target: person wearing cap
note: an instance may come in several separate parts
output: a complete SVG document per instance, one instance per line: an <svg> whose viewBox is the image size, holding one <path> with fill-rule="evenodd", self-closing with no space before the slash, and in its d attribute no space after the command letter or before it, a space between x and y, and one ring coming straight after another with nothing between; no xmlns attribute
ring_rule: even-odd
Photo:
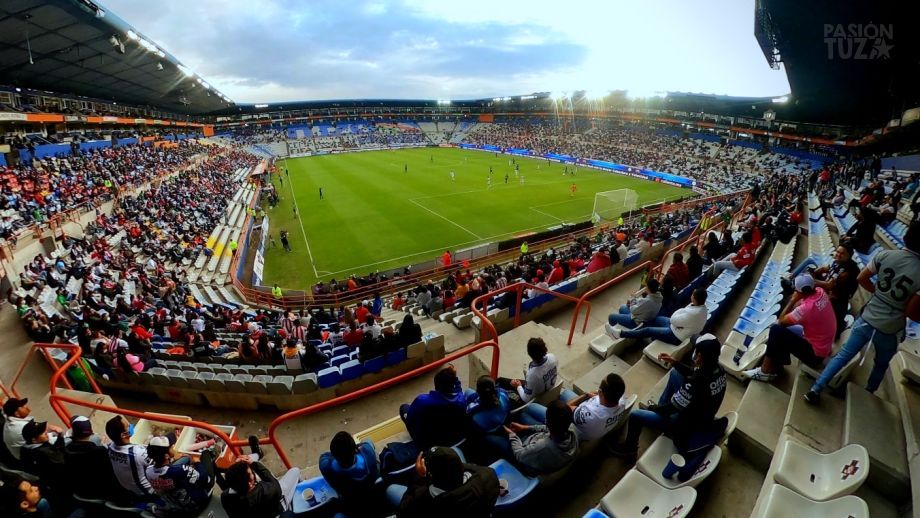
<svg viewBox="0 0 920 518"><path fill-rule="evenodd" d="M821 287L816 287L814 278L808 274L803 274L796 277L794 283L795 291L779 316L779 321L770 327L767 343L767 348L762 366L744 372L745 377L758 381L772 381L791 361L790 355L797 357L802 363L813 368L820 368L823 362L831 353L836 331L836 318L830 299Z"/></svg>
<svg viewBox="0 0 920 518"><path fill-rule="evenodd" d="M433 447L420 454L416 462L416 471L419 476L410 487L395 484L388 487L386 491L388 501L398 507L397 518L485 518L490 517L501 491L501 487L496 474L491 468L465 463L453 449L445 447Z"/></svg>
<svg viewBox="0 0 920 518"><path fill-rule="evenodd" d="M466 395L453 365L449 365L437 372L434 378L434 390L416 397L411 404L403 404L400 408L400 415L405 424L410 435L419 448L423 449L437 445L451 446L464 438L466 429Z"/></svg>
<svg viewBox="0 0 920 518"><path fill-rule="evenodd" d="M638 441L642 430L647 427L666 432L677 441L710 428L724 397L727 382L725 373L718 363L721 345L716 337L707 333L695 339L692 357L692 368L685 365L664 353L658 357L671 365L667 384L657 403L651 404L645 409L634 409L630 414L626 439L611 449L615 455L635 459L638 449Z"/></svg>
<svg viewBox="0 0 920 518"><path fill-rule="evenodd" d="M26 444L22 434L23 427L29 422L34 419L31 415L31 410L28 405L28 398L9 398L4 402L3 409L6 421L4 425L3 434L4 443L8 451L16 460L20 460L21 447ZM62 429L53 425L49 425L49 430L58 434L64 433Z"/></svg>
<svg viewBox="0 0 920 518"><path fill-rule="evenodd" d="M120 487L115 479L106 448L99 437L94 434L90 420L84 416L74 416L71 421L71 441L66 445L64 450L65 462L64 473L73 493L84 498L118 500L112 497L114 491L120 491Z"/></svg>
<svg viewBox="0 0 920 518"><path fill-rule="evenodd" d="M579 440L573 420L573 409L561 401L555 399L546 406L546 425L525 425L513 422L505 428L515 461L531 474L546 474L559 470L571 462L577 454Z"/></svg>
<svg viewBox="0 0 920 518"><path fill-rule="evenodd" d="M348 432L340 431L331 439L330 451L322 453L319 459L319 469L323 477L339 494L342 511L349 516L363 516L372 513L377 507L375 486L379 473L379 469L376 451L373 444L369 439L356 444L354 439Z"/></svg>
<svg viewBox="0 0 920 518"><path fill-rule="evenodd" d="M612 326L617 324L628 329L633 329L641 325L649 325L657 316L662 306L663 296L659 291L660 283L653 278L648 280L646 286L640 296L628 300L626 304L621 305L617 313L611 313L608 317L608 322L605 326L606 333L615 340L620 338L620 332Z"/></svg>
<svg viewBox="0 0 920 518"><path fill-rule="evenodd" d="M145 446L131 443L130 424L124 416L115 416L106 422L106 434L111 441L108 447L108 456L115 478L122 488L131 493L134 500L147 501L152 501L156 499L156 495L150 483L146 477L146 469L150 462Z"/></svg>
<svg viewBox="0 0 920 518"><path fill-rule="evenodd" d="M920 322L920 222L913 222L904 235L905 249L879 251L859 274L857 280L862 287L872 294L853 326L849 338L827 365L810 390L803 396L808 403L817 404L820 400L820 394L827 384L871 340L875 350L874 364L865 388L870 392L877 390L883 379L892 358L897 352L898 344L904 337L906 318Z"/></svg>
<svg viewBox="0 0 920 518"><path fill-rule="evenodd" d="M157 436L150 439L147 449L152 464L147 466L145 473L148 480L165 505L156 504L153 514L160 516L186 516L191 517L196 516L208 506L212 489L217 479L214 464L216 456L221 452L214 447L202 451L197 457L181 457L174 461L169 440L166 436Z"/></svg>
<svg viewBox="0 0 920 518"><path fill-rule="evenodd" d="M69 482L65 477L65 455L64 451L65 439L63 434L49 433L47 422L33 421L27 422L23 429L23 437L26 443L21 450L21 458L25 471L38 476L43 491L56 508L63 509L70 507L70 494Z"/></svg>

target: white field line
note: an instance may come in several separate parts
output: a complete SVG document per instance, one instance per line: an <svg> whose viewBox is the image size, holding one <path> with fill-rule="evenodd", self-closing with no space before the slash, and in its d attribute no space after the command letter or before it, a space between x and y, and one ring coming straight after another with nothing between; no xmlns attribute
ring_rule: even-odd
<svg viewBox="0 0 920 518"><path fill-rule="evenodd" d="M563 222L564 220L553 215L540 210L534 207L529 207L529 209L538 213L549 217L559 221L559 222Z"/></svg>
<svg viewBox="0 0 920 518"><path fill-rule="evenodd" d="M303 215L300 210L297 204L291 176L287 175L289 187L292 197L292 201L297 212L297 217L308 252L310 259L310 265L314 272L315 278L320 278L319 273L316 268L315 263L303 223L302 218Z"/></svg>
<svg viewBox="0 0 920 518"><path fill-rule="evenodd" d="M442 219L450 223L464 231L470 234L478 240L484 239L475 233L466 228L450 219L446 217L419 203L412 199L409 200L409 201L421 208Z"/></svg>

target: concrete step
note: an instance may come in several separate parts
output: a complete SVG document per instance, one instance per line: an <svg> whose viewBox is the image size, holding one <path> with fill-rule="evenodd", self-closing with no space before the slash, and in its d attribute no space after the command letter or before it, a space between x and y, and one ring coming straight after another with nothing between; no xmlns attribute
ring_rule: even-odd
<svg viewBox="0 0 920 518"><path fill-rule="evenodd" d="M625 376L630 367L628 363L615 355L611 355L587 373L577 379L573 383L573 390L580 394L597 390L600 384L601 380L611 373L616 373L622 377ZM631 388L627 386L627 392L631 393Z"/></svg>
<svg viewBox="0 0 920 518"><path fill-rule="evenodd" d="M913 354L901 350L895 357L891 365L889 384L901 417L903 430L905 435L906 449L911 477L911 488L913 507L920 510L920 386L908 380L903 374L904 362L903 356Z"/></svg>
<svg viewBox="0 0 920 518"><path fill-rule="evenodd" d="M910 498L910 478L905 445L904 430L897 407L879 398L853 383L849 383L846 388L846 404L843 441L846 444L859 444L866 448L869 453L871 467L867 483L876 490L898 503L905 503Z"/></svg>
<svg viewBox="0 0 920 518"><path fill-rule="evenodd" d="M798 440L804 444L822 453L838 450L842 445L842 433L845 410L845 402L826 391L822 396L821 403L817 405L810 405L804 401L803 396L811 387L813 380L799 371L795 376L785 421L786 427L794 431L799 435Z"/></svg>
<svg viewBox="0 0 920 518"><path fill-rule="evenodd" d="M790 396L769 383L751 383L745 391L738 409L739 417L737 427L729 439L728 444L730 449L759 469L766 471L770 464L783 428L784 416L789 405Z"/></svg>

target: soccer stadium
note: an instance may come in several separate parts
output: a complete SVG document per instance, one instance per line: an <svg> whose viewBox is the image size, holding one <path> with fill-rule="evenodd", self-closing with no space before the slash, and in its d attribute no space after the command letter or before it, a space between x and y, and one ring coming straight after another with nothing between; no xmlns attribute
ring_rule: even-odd
<svg viewBox="0 0 920 518"><path fill-rule="evenodd" d="M294 517L893 518L920 516L920 63L916 7L906 2L743 0L578 3L362 1L3 0L0 4L0 386L0 517Z"/></svg>

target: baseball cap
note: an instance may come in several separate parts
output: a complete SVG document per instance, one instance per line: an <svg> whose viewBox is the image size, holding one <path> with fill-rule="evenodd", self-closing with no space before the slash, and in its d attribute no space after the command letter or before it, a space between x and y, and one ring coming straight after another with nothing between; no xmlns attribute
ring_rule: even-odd
<svg viewBox="0 0 920 518"><path fill-rule="evenodd" d="M152 452L150 453L159 454L169 450L170 446L170 440L165 436L155 436L150 439L147 448Z"/></svg>
<svg viewBox="0 0 920 518"><path fill-rule="evenodd" d="M3 405L3 411L6 416L11 416L20 408L28 403L28 398L16 399L18 398L8 398Z"/></svg>
<svg viewBox="0 0 920 518"><path fill-rule="evenodd" d="M431 447L425 454L425 464L432 484L440 489L446 490L450 490L461 485L463 480L463 464L460 458L453 449L444 447Z"/></svg>
<svg viewBox="0 0 920 518"><path fill-rule="evenodd" d="M47 428L47 422L39 422L34 420L26 423L21 432L23 439L27 444L31 444L33 440L45 432Z"/></svg>
<svg viewBox="0 0 920 518"><path fill-rule="evenodd" d="M717 338L713 334L706 333L696 338L694 345L694 349L707 361L714 361L720 356L721 344Z"/></svg>
<svg viewBox="0 0 920 518"><path fill-rule="evenodd" d="M72 432L74 437L83 438L90 436L93 434L92 424L88 418L84 416L74 416L71 421Z"/></svg>
<svg viewBox="0 0 920 518"><path fill-rule="evenodd" d="M794 285L796 291L801 291L805 288L808 287L815 288L815 282L812 276L807 274L801 274L795 278Z"/></svg>

